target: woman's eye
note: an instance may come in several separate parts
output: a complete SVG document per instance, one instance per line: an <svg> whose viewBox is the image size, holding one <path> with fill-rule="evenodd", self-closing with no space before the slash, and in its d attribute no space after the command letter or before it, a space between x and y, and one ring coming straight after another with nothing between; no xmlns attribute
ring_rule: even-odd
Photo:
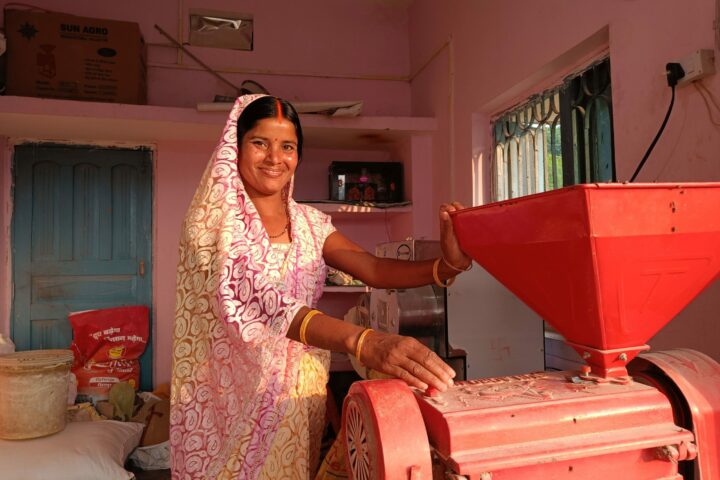
<svg viewBox="0 0 720 480"><path fill-rule="evenodd" d="M290 144L287 144L283 146L283 147L286 152L293 152L297 149L296 148L294 145Z"/></svg>
<svg viewBox="0 0 720 480"><path fill-rule="evenodd" d="M260 140L253 140L251 143L258 148L267 149L267 144L264 142Z"/></svg>

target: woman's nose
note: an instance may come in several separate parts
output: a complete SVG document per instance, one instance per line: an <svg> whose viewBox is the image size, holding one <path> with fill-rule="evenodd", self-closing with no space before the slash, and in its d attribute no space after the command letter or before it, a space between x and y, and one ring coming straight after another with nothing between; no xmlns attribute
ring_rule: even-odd
<svg viewBox="0 0 720 480"><path fill-rule="evenodd" d="M276 144L271 144L268 149L268 153L265 159L273 163L280 163L282 160L282 145Z"/></svg>

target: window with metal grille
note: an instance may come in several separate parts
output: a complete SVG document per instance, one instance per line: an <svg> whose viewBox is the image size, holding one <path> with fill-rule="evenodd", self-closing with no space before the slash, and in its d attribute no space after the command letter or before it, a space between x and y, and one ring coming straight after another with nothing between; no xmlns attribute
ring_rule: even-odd
<svg viewBox="0 0 720 480"><path fill-rule="evenodd" d="M493 123L495 148L494 169L495 174L493 196L495 200L503 200L580 183L615 181L614 166L610 66L609 58L605 58L580 73L567 78L561 85L530 98L527 102L500 115Z"/></svg>

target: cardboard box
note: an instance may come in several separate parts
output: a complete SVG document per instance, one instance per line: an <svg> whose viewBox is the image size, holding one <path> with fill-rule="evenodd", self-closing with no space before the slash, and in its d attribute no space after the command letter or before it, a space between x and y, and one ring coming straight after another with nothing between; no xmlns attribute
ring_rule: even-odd
<svg viewBox="0 0 720 480"><path fill-rule="evenodd" d="M57 13L46 13L16 9L5 9L5 30L7 38L6 95L13 95L124 103L143 104L147 102L145 47L138 23L89 18Z"/></svg>

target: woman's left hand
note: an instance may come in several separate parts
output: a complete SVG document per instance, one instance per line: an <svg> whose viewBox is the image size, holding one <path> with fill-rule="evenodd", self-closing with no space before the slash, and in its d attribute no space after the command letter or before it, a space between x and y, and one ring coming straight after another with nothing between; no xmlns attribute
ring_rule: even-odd
<svg viewBox="0 0 720 480"><path fill-rule="evenodd" d="M442 253L446 262L459 269L466 269L470 267L472 259L462 251L454 231L452 220L449 213L455 211L465 208L461 203L456 202L440 205L440 233Z"/></svg>
<svg viewBox="0 0 720 480"><path fill-rule="evenodd" d="M409 385L424 391L431 387L443 392L453 383L452 379L455 375L454 370L449 366L435 353L415 338L376 331L372 331L364 340L360 361L368 367L383 374L403 380Z"/></svg>

